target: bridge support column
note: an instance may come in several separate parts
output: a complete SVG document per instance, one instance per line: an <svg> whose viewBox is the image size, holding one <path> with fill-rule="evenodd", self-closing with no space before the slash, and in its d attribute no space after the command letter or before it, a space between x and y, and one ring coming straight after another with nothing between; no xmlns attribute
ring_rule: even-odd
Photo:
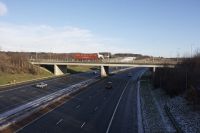
<svg viewBox="0 0 200 133"><path fill-rule="evenodd" d="M155 78L156 67L153 67L152 74L153 72L152 76L153 74L153 80L154 82Z"/></svg>
<svg viewBox="0 0 200 133"><path fill-rule="evenodd" d="M155 73L156 69L156 67L153 67L153 73Z"/></svg>
<svg viewBox="0 0 200 133"><path fill-rule="evenodd" d="M109 67L107 66L101 66L101 77L107 77L109 73Z"/></svg>
<svg viewBox="0 0 200 133"><path fill-rule="evenodd" d="M67 66L65 65L55 65L54 63L54 75L62 75L66 73L67 73Z"/></svg>

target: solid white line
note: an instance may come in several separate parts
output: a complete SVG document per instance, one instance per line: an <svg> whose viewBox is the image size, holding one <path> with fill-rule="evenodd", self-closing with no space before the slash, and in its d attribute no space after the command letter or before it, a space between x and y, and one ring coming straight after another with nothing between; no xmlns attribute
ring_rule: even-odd
<svg viewBox="0 0 200 133"><path fill-rule="evenodd" d="M63 77L53 77L55 76L53 76L51 80L51 78L50 76L48 80L48 78L46 79L30 80L18 83L15 84L20 86L15 88L15 86L7 86L12 88L9 89L7 90L1 90L0 93L7 92L15 90L22 88L22 89L26 87L29 87L36 84L38 82L42 82L40 81L45 82L49 82L54 80L58 80L59 79ZM25 85L20 85L20 83L25 83ZM69 76L68 75L64 76L62 76L65 77ZM30 82L32 83L27 83Z"/></svg>
<svg viewBox="0 0 200 133"><path fill-rule="evenodd" d="M120 96L120 97L114 111L108 126L106 132L107 133L109 133L110 128L113 120L118 107L124 93L130 81L131 80L129 80L126 85L121 95Z"/></svg>
<svg viewBox="0 0 200 133"><path fill-rule="evenodd" d="M40 119L49 113L53 111L66 103L70 100L75 99L81 101L81 99L79 98L75 98L83 92L81 92L75 96L70 97L70 99L68 100L63 103L62 103L55 108L52 109L38 117L32 121L28 123L24 126L15 131L15 133L16 133L28 126L33 123ZM83 124L83 126L84 126L84 125Z"/></svg>
<svg viewBox="0 0 200 133"><path fill-rule="evenodd" d="M63 121L63 119L61 119L55 124L57 125Z"/></svg>
<svg viewBox="0 0 200 133"><path fill-rule="evenodd" d="M28 123L24 126L15 131L15 133L16 133L23 129L31 124L35 122L43 117L57 108L61 106L67 102L63 102L65 103L62 103L55 108L52 109L42 115L38 117L32 121Z"/></svg>
<svg viewBox="0 0 200 133"><path fill-rule="evenodd" d="M138 126L138 133L144 133L143 129L142 118L141 108L140 104L141 106L140 99L140 81L138 81L137 92L137 112Z"/></svg>
<svg viewBox="0 0 200 133"><path fill-rule="evenodd" d="M140 99L141 101L140 96L140 83L141 81L140 80L142 76L147 70L144 70L139 76L139 81L137 83L137 116L138 122L137 120L138 126L138 133L144 133L143 125L142 118L141 104L140 101L141 103Z"/></svg>
<svg viewBox="0 0 200 133"><path fill-rule="evenodd" d="M85 121L81 126L82 129L83 127L86 123Z"/></svg>
<svg viewBox="0 0 200 133"><path fill-rule="evenodd" d="M27 84L29 85L25 85L18 87L6 90L1 90L0 93L7 92L15 90L22 88L23 89L24 87L24 90L26 86L27 87L34 85L35 84Z"/></svg>

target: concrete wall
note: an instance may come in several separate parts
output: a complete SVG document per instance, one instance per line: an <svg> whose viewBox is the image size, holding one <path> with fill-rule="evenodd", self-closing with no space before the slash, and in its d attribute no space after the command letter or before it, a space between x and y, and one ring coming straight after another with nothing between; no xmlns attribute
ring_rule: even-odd
<svg viewBox="0 0 200 133"><path fill-rule="evenodd" d="M66 73L67 73L67 66L65 65L59 65L53 64L55 65L51 64L53 65L39 65L42 67L48 70L54 74L55 75L62 75Z"/></svg>
<svg viewBox="0 0 200 133"><path fill-rule="evenodd" d="M65 65L54 65L54 74L57 75L62 75L66 73L67 73L67 66Z"/></svg>
<svg viewBox="0 0 200 133"><path fill-rule="evenodd" d="M107 66L103 66L102 64L101 69L101 77L107 77L109 74L109 67Z"/></svg>

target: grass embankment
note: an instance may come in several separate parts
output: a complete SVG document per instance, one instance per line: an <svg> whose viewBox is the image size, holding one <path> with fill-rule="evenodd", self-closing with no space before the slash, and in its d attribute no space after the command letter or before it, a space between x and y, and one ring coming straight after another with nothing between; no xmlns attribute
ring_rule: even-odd
<svg viewBox="0 0 200 133"><path fill-rule="evenodd" d="M40 69L40 74L31 74L27 73L15 74L6 73L4 72L0 72L0 85L2 85L14 83L30 80L46 77L51 76L53 76L53 74L49 72L42 69ZM71 73L72 74L84 72L97 69L96 67L88 66L68 66L68 73Z"/></svg>
<svg viewBox="0 0 200 133"><path fill-rule="evenodd" d="M1 71L0 76L0 85L3 85L16 82L16 83L19 82L30 80L31 80L35 79L40 78L51 76L52 76L54 75L46 71L43 71L39 74L32 74L24 73L18 74L2 73Z"/></svg>

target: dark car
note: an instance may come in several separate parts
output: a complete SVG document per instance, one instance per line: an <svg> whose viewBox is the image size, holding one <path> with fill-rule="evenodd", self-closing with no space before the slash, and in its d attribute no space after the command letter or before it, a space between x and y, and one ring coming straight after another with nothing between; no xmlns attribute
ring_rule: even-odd
<svg viewBox="0 0 200 133"><path fill-rule="evenodd" d="M112 87L112 82L110 80L108 83L107 81L105 88L107 89L111 89Z"/></svg>
<svg viewBox="0 0 200 133"><path fill-rule="evenodd" d="M132 77L132 74L130 73L128 73L128 77Z"/></svg>

